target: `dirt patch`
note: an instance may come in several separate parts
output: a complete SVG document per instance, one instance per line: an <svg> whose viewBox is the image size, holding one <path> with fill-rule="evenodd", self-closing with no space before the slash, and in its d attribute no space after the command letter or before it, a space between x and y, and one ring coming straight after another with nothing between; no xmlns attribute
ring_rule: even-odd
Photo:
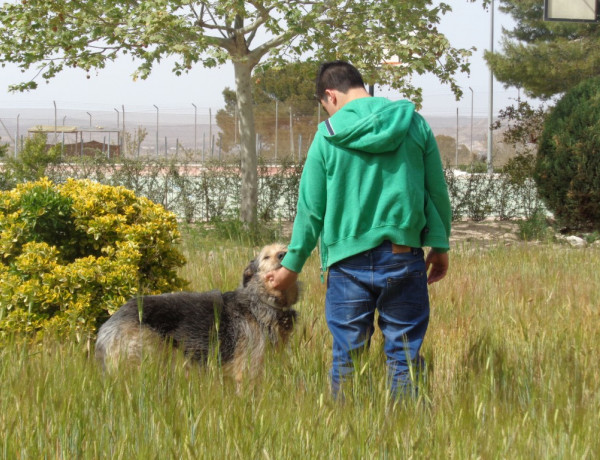
<svg viewBox="0 0 600 460"><path fill-rule="evenodd" d="M511 243L520 241L517 235L518 230L518 226L515 222L497 221L485 221L479 222L461 221L452 223L452 230L450 240L452 245L462 242L478 242L486 244L499 243Z"/></svg>
<svg viewBox="0 0 600 460"><path fill-rule="evenodd" d="M516 242L520 241L517 236L518 226L515 222L487 220L486 221L476 222L466 221L452 222L451 242L451 246L463 242L478 242L486 245L491 244ZM283 235L290 238L292 230L292 223L282 223Z"/></svg>

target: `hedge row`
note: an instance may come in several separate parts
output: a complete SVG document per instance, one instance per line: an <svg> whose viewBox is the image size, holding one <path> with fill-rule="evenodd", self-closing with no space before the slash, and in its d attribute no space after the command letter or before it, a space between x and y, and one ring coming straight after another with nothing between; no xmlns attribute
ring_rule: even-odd
<svg viewBox="0 0 600 460"><path fill-rule="evenodd" d="M142 160L134 159L109 160L104 158L75 158L66 163L60 162L49 164L44 172L53 182L62 183L69 178L88 179L108 185L121 186L164 206L168 210L174 212L180 221L193 222L224 221L239 218L240 186L239 164L232 162L213 162L199 165L182 158ZM466 219L478 221L490 217L501 219L528 218L542 208L534 182L517 167L505 173L495 174L468 174L447 169L446 176L455 220ZM298 187L303 165L288 161L275 167L263 163L259 164L259 187L258 216L263 221L291 221L295 218Z"/></svg>

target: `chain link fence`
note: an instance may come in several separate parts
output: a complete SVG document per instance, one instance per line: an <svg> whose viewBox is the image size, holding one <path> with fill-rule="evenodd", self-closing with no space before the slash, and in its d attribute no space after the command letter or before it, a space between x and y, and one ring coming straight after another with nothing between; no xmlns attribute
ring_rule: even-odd
<svg viewBox="0 0 600 460"><path fill-rule="evenodd" d="M184 152L198 161L222 160L239 153L239 117L236 110L214 109L190 104L189 109L175 108L164 108L154 105L143 109L129 110L124 106L100 110L62 109L58 107L42 109L3 109L0 113L0 143L9 145L9 153L15 156L22 150L26 137L34 133L46 133L49 145L59 144L66 156L93 156L98 149L107 156L123 157L172 158ZM305 156L318 124L325 116L316 103L301 102L289 104L274 102L260 105L255 108L256 150L259 155L275 163L290 156L298 161Z"/></svg>

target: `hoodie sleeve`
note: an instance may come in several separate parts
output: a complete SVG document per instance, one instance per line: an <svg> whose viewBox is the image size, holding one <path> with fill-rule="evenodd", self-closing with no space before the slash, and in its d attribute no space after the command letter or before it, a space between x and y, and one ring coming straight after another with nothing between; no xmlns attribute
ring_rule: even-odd
<svg viewBox="0 0 600 460"><path fill-rule="evenodd" d="M281 264L293 272L300 272L315 246L322 231L327 199L326 174L323 152L326 147L326 142L321 134L317 133L308 153L300 182L296 216L293 227L292 235L287 254Z"/></svg>
<svg viewBox="0 0 600 460"><path fill-rule="evenodd" d="M450 201L442 163L438 147L433 132L427 123L422 118L422 125L424 130L425 138L424 167L425 165L425 189L429 203L428 205L433 207L432 211L436 216L437 225L433 222L428 222L429 225L436 225L435 229L431 228L432 232L432 239L427 245L431 246L437 252L447 252L449 248L449 239L450 235L452 214Z"/></svg>

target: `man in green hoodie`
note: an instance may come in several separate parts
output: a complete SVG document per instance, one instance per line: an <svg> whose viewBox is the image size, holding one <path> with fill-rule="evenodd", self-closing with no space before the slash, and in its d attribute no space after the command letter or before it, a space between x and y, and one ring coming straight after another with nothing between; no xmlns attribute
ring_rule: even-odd
<svg viewBox="0 0 600 460"><path fill-rule="evenodd" d="M391 391L396 396L416 391L415 376L423 364L418 354L429 322L429 301L427 285L442 279L447 273L451 209L439 151L431 129L409 100L393 101L369 96L358 69L343 60L322 64L317 79L317 97L331 118L320 124L308 153L300 184L297 213L287 254L282 261L282 268L268 274L267 279L275 288L284 289L293 283L320 238L322 270L328 269L326 304L326 319L333 338L333 362L330 376L333 394L337 396L343 383L353 372L353 357L368 346L374 330L375 309L379 312L378 324L384 336ZM432 247L425 259L422 246Z"/></svg>

